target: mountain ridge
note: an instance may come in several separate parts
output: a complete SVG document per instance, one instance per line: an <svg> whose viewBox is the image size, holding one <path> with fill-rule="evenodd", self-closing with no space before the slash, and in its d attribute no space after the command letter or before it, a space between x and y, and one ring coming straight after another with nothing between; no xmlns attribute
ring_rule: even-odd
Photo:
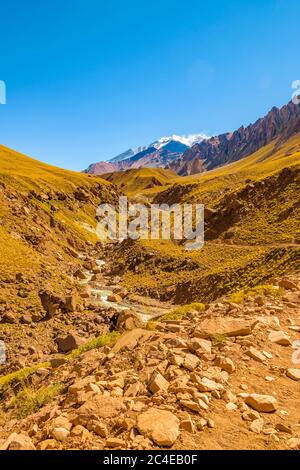
<svg viewBox="0 0 300 470"><path fill-rule="evenodd" d="M267 115L246 127L242 126L237 131L224 133L194 145L189 149L177 160L170 163L170 168L180 175L184 176L197 173L202 171L209 170L237 161L257 151L279 137L284 141L294 133L300 131L300 106L290 102L281 108L273 107Z"/></svg>

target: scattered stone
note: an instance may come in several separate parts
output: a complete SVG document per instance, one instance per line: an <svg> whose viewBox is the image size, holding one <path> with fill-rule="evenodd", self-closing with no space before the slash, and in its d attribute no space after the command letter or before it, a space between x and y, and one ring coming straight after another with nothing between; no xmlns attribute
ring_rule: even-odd
<svg viewBox="0 0 300 470"><path fill-rule="evenodd" d="M199 412L201 410L201 406L200 408L199 403L194 402L196 401L188 400L180 400L180 404L184 407L190 410L195 412Z"/></svg>
<svg viewBox="0 0 300 470"><path fill-rule="evenodd" d="M193 352L194 350L198 355L203 354L211 354L212 346L212 345L211 341L200 338L193 338L190 346Z"/></svg>
<svg viewBox="0 0 300 470"><path fill-rule="evenodd" d="M277 423L275 427L275 428L277 431L289 434L292 434L293 433L291 427L287 425L286 425L283 423Z"/></svg>
<svg viewBox="0 0 300 470"><path fill-rule="evenodd" d="M17 322L17 315L12 312L6 312L1 318L1 323L4 323L13 324Z"/></svg>
<svg viewBox="0 0 300 470"><path fill-rule="evenodd" d="M246 353L247 356L258 362L262 363L266 361L266 359L264 355L259 351L253 347L251 345L249 349Z"/></svg>
<svg viewBox="0 0 300 470"><path fill-rule="evenodd" d="M243 412L242 417L245 421L252 421L250 422L260 419L260 414L256 411L252 410L248 410Z"/></svg>
<svg viewBox="0 0 300 470"><path fill-rule="evenodd" d="M223 385L212 380L206 377L201 378L195 374L190 378L196 383L197 389L201 392L205 392L220 391L224 390L224 386Z"/></svg>
<svg viewBox="0 0 300 470"><path fill-rule="evenodd" d="M279 437L275 434L271 434L270 437L270 439L274 441L276 443L280 442L280 441Z"/></svg>
<svg viewBox="0 0 300 470"><path fill-rule="evenodd" d="M269 340L273 343L278 344L284 346L290 346L291 344L290 338L284 332L280 331L272 331L269 335Z"/></svg>
<svg viewBox="0 0 300 470"><path fill-rule="evenodd" d="M196 430L195 426L191 418L189 418L180 422L180 429L188 432L192 434L193 434L197 431Z"/></svg>
<svg viewBox="0 0 300 470"><path fill-rule="evenodd" d="M197 428L199 431L203 431L207 426L208 425L208 421L203 418L202 417L198 423L197 421Z"/></svg>
<svg viewBox="0 0 300 470"><path fill-rule="evenodd" d="M275 378L271 376L267 376L266 375L265 380L270 383L275 381Z"/></svg>
<svg viewBox="0 0 300 470"><path fill-rule="evenodd" d="M214 420L210 419L209 418L207 422L208 428L213 429L215 427L215 423Z"/></svg>
<svg viewBox="0 0 300 470"><path fill-rule="evenodd" d="M264 425L264 421L263 418L260 418L253 420L250 425L250 430L255 433L260 434L263 430Z"/></svg>
<svg viewBox="0 0 300 470"><path fill-rule="evenodd" d="M186 354L184 358L183 367L184 367L189 370L192 371L195 369L196 369L200 362L200 359L196 356L192 354Z"/></svg>
<svg viewBox="0 0 300 470"><path fill-rule="evenodd" d="M230 402L226 404L226 409L229 411L236 411L238 408L236 404L231 402Z"/></svg>
<svg viewBox="0 0 300 470"><path fill-rule="evenodd" d="M155 371L152 375L150 379L148 387L149 389L153 394L167 392L169 385L169 383L159 372Z"/></svg>
<svg viewBox="0 0 300 470"><path fill-rule="evenodd" d="M63 442L69 437L70 431L62 427L58 427L60 428L54 428L52 432L52 437L58 441Z"/></svg>
<svg viewBox="0 0 300 470"><path fill-rule="evenodd" d="M68 353L74 349L76 349L85 343L85 339L81 338L76 334L70 334L66 336L67 337L57 339L58 352L64 353Z"/></svg>
<svg viewBox="0 0 300 470"><path fill-rule="evenodd" d="M258 306L264 306L265 302L265 300L263 296L256 296L254 300L255 304Z"/></svg>
<svg viewBox="0 0 300 470"><path fill-rule="evenodd" d="M142 326L142 322L140 318L137 313L131 310L125 310L121 312L120 312L118 316L117 324L116 326L118 331L128 331L133 330Z"/></svg>
<svg viewBox="0 0 300 470"><path fill-rule="evenodd" d="M56 368L61 366L65 364L68 361L65 358L61 357L55 357L50 359L50 364L52 368Z"/></svg>
<svg viewBox="0 0 300 470"><path fill-rule="evenodd" d="M92 291L90 286L86 286L82 291L80 294L80 296L84 299L89 299L91 296Z"/></svg>
<svg viewBox="0 0 300 470"><path fill-rule="evenodd" d="M272 359L273 357L271 353L264 351L262 351L263 355L268 359Z"/></svg>
<svg viewBox="0 0 300 470"><path fill-rule="evenodd" d="M122 297L120 295L111 293L111 294L108 295L107 299L109 302L116 303L121 303L122 301Z"/></svg>
<svg viewBox="0 0 300 470"><path fill-rule="evenodd" d="M227 391L223 394L223 399L228 403L230 402L235 403L237 402L237 398L236 395L229 390L225 390Z"/></svg>
<svg viewBox="0 0 300 470"><path fill-rule="evenodd" d="M108 438L105 442L105 447L111 448L124 447L125 445L125 441L122 439L114 437L110 437L112 438Z"/></svg>
<svg viewBox="0 0 300 470"><path fill-rule="evenodd" d="M300 438L292 438L288 440L287 444L290 449L295 450L300 450Z"/></svg>
<svg viewBox="0 0 300 470"><path fill-rule="evenodd" d="M21 323L26 324L28 325L32 323L32 319L31 315L27 314L20 316L20 321Z"/></svg>
<svg viewBox="0 0 300 470"><path fill-rule="evenodd" d="M276 411L278 407L277 402L277 400L272 396L256 394L252 394L247 397L245 401L247 405L259 412L268 413L272 413Z"/></svg>
<svg viewBox="0 0 300 470"><path fill-rule="evenodd" d="M299 381L300 379L300 369L292 368L291 368L287 370L286 375L291 379L295 381Z"/></svg>
<svg viewBox="0 0 300 470"><path fill-rule="evenodd" d="M46 290L47 291L42 291L39 293L42 305L46 312L48 317L51 318L55 316L58 312L63 302L62 298L59 297Z"/></svg>
<svg viewBox="0 0 300 470"><path fill-rule="evenodd" d="M74 277L76 277L78 279L82 280L86 280L87 278L86 274L80 269L79 269L74 273Z"/></svg>
<svg viewBox="0 0 300 470"><path fill-rule="evenodd" d="M52 424L52 427L55 428L63 428L67 430L68 431L70 431L72 427L72 423L65 417L64 416L60 416L56 418L55 419Z"/></svg>
<svg viewBox="0 0 300 470"><path fill-rule="evenodd" d="M230 358L219 356L218 356L215 361L215 365L223 370L224 370L230 374L234 372L236 368L233 362Z"/></svg>
<svg viewBox="0 0 300 470"><path fill-rule="evenodd" d="M49 439L39 442L38 447L38 449L42 451L47 450L53 450L57 449L57 445L58 445L57 441L54 439Z"/></svg>

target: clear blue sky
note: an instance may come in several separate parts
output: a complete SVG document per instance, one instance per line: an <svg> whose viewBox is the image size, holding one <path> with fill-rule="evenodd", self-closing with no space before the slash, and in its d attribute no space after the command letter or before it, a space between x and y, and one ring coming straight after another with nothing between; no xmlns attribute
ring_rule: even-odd
<svg viewBox="0 0 300 470"><path fill-rule="evenodd" d="M8 1L0 0L1 27L0 32L0 80L5 80L7 87L7 105L0 105L0 143L42 160L62 167L80 170L92 162L109 158L130 147L149 143L162 135L205 132L211 135L238 128L241 124L248 124L264 114L274 105L281 106L292 98L291 82L300 78L299 55L299 30L300 0L105 0L12 0Z"/></svg>

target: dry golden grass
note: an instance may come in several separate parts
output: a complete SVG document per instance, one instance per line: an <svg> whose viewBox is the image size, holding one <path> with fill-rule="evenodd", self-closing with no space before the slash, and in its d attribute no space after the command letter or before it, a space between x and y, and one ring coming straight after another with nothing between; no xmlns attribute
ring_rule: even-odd
<svg viewBox="0 0 300 470"><path fill-rule="evenodd" d="M170 178L165 187L157 186L153 188L139 191L139 196L144 197L150 200L170 187L170 185L190 186L191 187L182 197L181 202L201 202L210 205L216 205L222 197L225 191L228 193L243 188L248 180L255 181L262 180L277 173L287 167L295 167L300 165L300 136L297 134L282 144L276 140L253 154L241 160L204 173L183 177L176 175Z"/></svg>
<svg viewBox="0 0 300 470"><path fill-rule="evenodd" d="M124 193L131 197L136 195L144 191L162 187L171 184L177 177L176 173L170 170L155 168L143 168L139 169L132 169L121 172L110 173L102 176L104 178L108 181L116 185Z"/></svg>

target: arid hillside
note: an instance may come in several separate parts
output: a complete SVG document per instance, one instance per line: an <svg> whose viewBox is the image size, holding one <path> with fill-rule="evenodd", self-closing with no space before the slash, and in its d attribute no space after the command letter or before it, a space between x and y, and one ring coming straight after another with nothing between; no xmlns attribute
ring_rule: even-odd
<svg viewBox="0 0 300 470"><path fill-rule="evenodd" d="M132 196L138 195L145 190L151 190L152 188L163 187L171 183L179 177L173 171L169 170L150 168L143 168L141 169L132 169L119 172L115 172L102 175L103 178L115 185L123 192L129 196L134 197Z"/></svg>
<svg viewBox="0 0 300 470"><path fill-rule="evenodd" d="M149 202L174 204L175 203L201 203L205 205L205 246L201 251L188 252L182 243L165 240L155 241L125 242L115 250L114 267L116 273L124 274L123 285L134 289L138 292L164 299L173 300L178 303L194 300L214 299L221 295L247 286L251 287L265 282L274 276L297 270L300 264L299 231L299 182L300 160L300 138L298 133L283 143L276 141L243 160L204 174L181 178L176 178L165 187L157 187L143 191L138 195Z"/></svg>
<svg viewBox="0 0 300 470"><path fill-rule="evenodd" d="M119 196L111 184L101 179L52 167L27 157L4 147L0 147L0 339L4 340L9 357L8 366L14 368L26 363L39 355L44 356L41 350L30 353L28 348L36 345L33 336L37 335L37 344L43 344L47 355L51 349L53 330L58 327L54 318L55 307L62 312L62 328L68 329L67 314L83 308L78 297L78 286L73 275L81 266L80 253L92 248L98 240L95 234L96 221L95 216L97 207L100 202L115 202ZM54 306L51 312L47 307L48 298L53 298ZM37 332L32 336L33 327Z"/></svg>
<svg viewBox="0 0 300 470"><path fill-rule="evenodd" d="M166 170L134 170L106 176L107 180L54 168L2 147L0 162L0 226L1 242L0 265L0 420L0 450L100 449L300 449L298 395L300 378L297 347L300 329L299 306L299 194L300 138L297 134L285 141L277 140L243 160L204 174L181 178ZM96 208L100 202L116 203L121 192L133 200L160 203L195 202L205 204L205 246L202 250L187 251L184 242L171 240L147 240L104 243L95 237Z"/></svg>

